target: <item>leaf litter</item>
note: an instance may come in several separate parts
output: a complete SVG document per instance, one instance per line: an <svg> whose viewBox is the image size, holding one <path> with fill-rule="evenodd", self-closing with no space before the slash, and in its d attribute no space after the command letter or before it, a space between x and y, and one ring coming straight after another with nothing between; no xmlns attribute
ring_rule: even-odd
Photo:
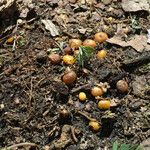
<svg viewBox="0 0 150 150"><path fill-rule="evenodd" d="M0 32L8 35L2 39L7 40L8 36L13 36L12 29L16 27L16 20L12 17L17 10L18 16L24 23L19 25L15 32L16 38L23 31L23 38L29 43L17 48L12 53L12 45L7 45L1 44L0 59L2 55L3 63L0 62L0 105L0 125L1 129L0 136L0 147L15 146L20 143L27 141L37 143L39 147L31 147L32 149L37 148L46 150L51 148L66 149L104 149L112 147L112 140L117 139L127 143L133 142L139 143L147 139L149 135L148 120L148 98L149 91L148 68L144 72L132 69L130 67L138 68L139 64L147 66L149 59L149 48L145 26L141 23L140 19L144 19L148 25L148 13L144 18L142 15L148 8L147 2L138 0L130 1L126 0L122 1L110 0L105 1L79 0L52 0L23 1L19 4L20 0L12 1L16 6L8 16L7 12L12 5L11 3L7 8L0 11L1 17ZM91 57L92 50L80 49L79 61L81 62L81 66L75 65L70 67L78 72L78 80L74 85L68 86L64 85L60 80L66 66L62 63L55 66L50 63L47 58L47 50L53 50L52 52L63 55L63 49L67 44L70 37L80 38L84 41L87 37L92 39L95 32L105 31L109 36L109 42L100 44L96 47L96 52L102 49L106 49L107 53L106 59L98 61L95 57ZM94 84L104 81L111 84L110 88L104 97L111 99L112 108L106 112L97 110L96 103L91 96L85 104L78 102L78 92L82 91L86 92L89 97L89 91ZM125 95L117 92L115 85L119 79L127 80L130 84L130 91ZM102 123L102 127L100 132L96 133L91 132L87 126L87 119L93 117ZM70 111L71 115L68 119L60 119L59 114L60 106L66 107ZM130 27L132 31L125 33L120 27L120 35L116 34L118 23L123 25L124 29ZM142 111L145 116L147 127L142 127ZM6 3L10 0L0 2L0 8L6 8ZM65 42L60 51L56 50L59 46L55 43ZM74 133L70 128L77 128L82 131L78 134ZM122 56L125 61L123 62L127 69L121 68ZM136 104L134 109L130 107L136 98ZM133 20L131 27L129 18L136 16ZM3 31L8 27L12 27L6 32ZM32 10L37 15L32 17ZM31 17L31 22L28 22L27 17ZM134 4L132 8L128 7L131 3ZM75 112L79 110L81 111L80 115ZM144 57L137 57L144 53ZM6 14L9 21L5 20ZM55 81L55 76L60 79ZM131 17L127 12L131 12ZM40 25L44 23L44 28ZM112 43L110 48L108 43ZM142 12L139 16L138 11ZM133 15L134 11L138 13ZM36 61L40 59L45 61ZM116 45L120 45L119 49ZM19 102L15 101L19 98ZM144 52L147 51L147 56ZM90 85L85 85L90 82Z"/></svg>
<svg viewBox="0 0 150 150"><path fill-rule="evenodd" d="M147 36L145 35L135 35L128 41L123 40L122 38L116 35L115 36L107 40L108 43L114 44L118 45L122 47L130 47L134 48L137 52L150 51L150 45L148 44L147 43Z"/></svg>

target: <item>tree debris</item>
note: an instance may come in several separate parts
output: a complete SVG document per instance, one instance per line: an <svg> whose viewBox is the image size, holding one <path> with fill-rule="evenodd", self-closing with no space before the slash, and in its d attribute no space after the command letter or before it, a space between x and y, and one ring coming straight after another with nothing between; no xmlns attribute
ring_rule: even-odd
<svg viewBox="0 0 150 150"><path fill-rule="evenodd" d="M45 27L49 32L50 30L50 32L53 37L59 35L59 31L58 30L51 20L41 20L41 21L45 26Z"/></svg>
<svg viewBox="0 0 150 150"><path fill-rule="evenodd" d="M136 50L137 52L150 51L150 45L147 44L147 36L145 35L137 35L133 36L129 41L122 40L121 37L117 36L115 36L107 40L108 43L114 44L118 45L122 47L128 47L130 46Z"/></svg>

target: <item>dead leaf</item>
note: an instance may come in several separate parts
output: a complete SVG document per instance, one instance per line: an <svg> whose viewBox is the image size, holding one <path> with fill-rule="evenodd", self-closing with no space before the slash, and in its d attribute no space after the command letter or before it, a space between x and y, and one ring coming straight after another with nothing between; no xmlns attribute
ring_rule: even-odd
<svg viewBox="0 0 150 150"><path fill-rule="evenodd" d="M139 52L142 52L145 48L146 51L150 51L150 45L147 44L147 37L143 35L137 35L133 37L132 40L131 40L127 43L132 47Z"/></svg>
<svg viewBox="0 0 150 150"><path fill-rule="evenodd" d="M122 4L121 4L124 11L127 12L134 12L142 10L149 11L150 7L147 0L122 0Z"/></svg>
<svg viewBox="0 0 150 150"><path fill-rule="evenodd" d="M40 21L44 24L46 29L49 30L52 36L56 36L60 34L59 33L56 27L51 20L42 20Z"/></svg>
<svg viewBox="0 0 150 150"><path fill-rule="evenodd" d="M115 35L115 36L107 40L108 43L109 41L109 43L118 45L122 47L127 47L131 46L133 48L137 51L139 52L143 52L144 50L146 51L150 51L150 45L147 44L147 36L143 35L135 35L135 36L130 39L132 40L125 42L127 41L122 40L121 37Z"/></svg>

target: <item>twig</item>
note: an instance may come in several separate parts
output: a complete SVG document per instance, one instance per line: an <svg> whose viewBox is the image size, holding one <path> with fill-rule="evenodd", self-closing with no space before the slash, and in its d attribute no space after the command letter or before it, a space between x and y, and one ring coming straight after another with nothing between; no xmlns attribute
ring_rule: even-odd
<svg viewBox="0 0 150 150"><path fill-rule="evenodd" d="M92 121L96 121L96 119L90 117L83 112L79 111L76 112L80 114L89 120Z"/></svg>
<svg viewBox="0 0 150 150"><path fill-rule="evenodd" d="M75 135L75 129L72 125L71 128L71 132L73 139L77 144L78 140Z"/></svg>
<svg viewBox="0 0 150 150"><path fill-rule="evenodd" d="M62 52L63 50L62 48L59 44L59 43L55 41L55 43L59 48Z"/></svg>
<svg viewBox="0 0 150 150"><path fill-rule="evenodd" d="M34 143L30 143L27 142L23 143L15 144L6 148L6 149L10 150L15 148L18 147L31 146L36 147L38 146Z"/></svg>
<svg viewBox="0 0 150 150"><path fill-rule="evenodd" d="M70 93L75 93L83 89L90 89L91 88L91 84L88 83L88 84L83 85L78 87L71 90Z"/></svg>
<svg viewBox="0 0 150 150"><path fill-rule="evenodd" d="M124 19L126 20L115 20L110 23L112 23L116 24L129 22L129 19Z"/></svg>
<svg viewBox="0 0 150 150"><path fill-rule="evenodd" d="M45 77L41 79L40 79L35 86L35 88L38 87L41 82L47 78Z"/></svg>

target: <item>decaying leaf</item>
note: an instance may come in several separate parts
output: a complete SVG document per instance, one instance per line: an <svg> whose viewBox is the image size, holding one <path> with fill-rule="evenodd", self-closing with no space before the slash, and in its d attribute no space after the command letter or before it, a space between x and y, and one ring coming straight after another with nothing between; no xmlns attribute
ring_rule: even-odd
<svg viewBox="0 0 150 150"><path fill-rule="evenodd" d="M150 51L150 45L147 44L147 36L145 35L134 35L136 36L132 37L130 41L125 41L120 38L122 37L116 36L115 36L107 40L108 43L109 41L109 43L118 45L122 47L127 47L131 46L133 48L137 51L139 52L143 52L144 50L146 51Z"/></svg>
<svg viewBox="0 0 150 150"><path fill-rule="evenodd" d="M41 21L45 26L46 29L49 30L52 36L55 36L59 35L59 34L58 30L51 20L41 20Z"/></svg>
<svg viewBox="0 0 150 150"><path fill-rule="evenodd" d="M148 0L122 0L122 7L124 11L129 12L134 12L143 10L148 11L149 11L150 7L148 3Z"/></svg>

